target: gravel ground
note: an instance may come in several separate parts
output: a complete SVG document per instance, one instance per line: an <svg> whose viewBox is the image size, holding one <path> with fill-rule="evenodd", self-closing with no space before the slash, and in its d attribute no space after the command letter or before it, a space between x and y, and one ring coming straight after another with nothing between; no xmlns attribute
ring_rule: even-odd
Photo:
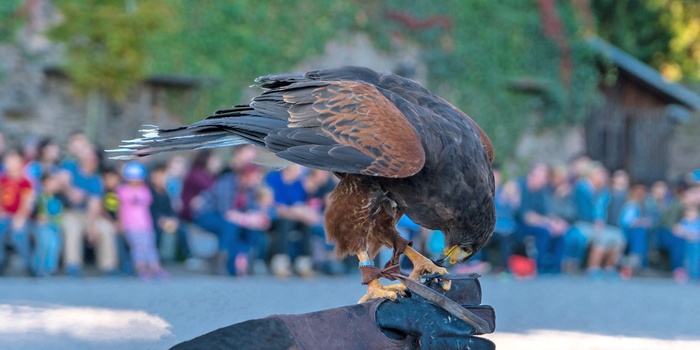
<svg viewBox="0 0 700 350"><path fill-rule="evenodd" d="M93 278L75 279L61 277L49 279L0 278L0 342L2 349L162 349L212 330L248 319L262 317L275 313L302 313L355 303L364 291L357 275L339 278L320 277L312 279L297 279L279 280L268 277L229 278L177 273L169 280L161 282L143 282L133 278ZM667 279L605 280L592 281L583 277L542 277L529 281L517 281L489 276L481 278L485 303L494 306L497 316L497 331L489 337L502 349L656 349L664 346L666 350L700 348L700 284L678 285Z"/></svg>

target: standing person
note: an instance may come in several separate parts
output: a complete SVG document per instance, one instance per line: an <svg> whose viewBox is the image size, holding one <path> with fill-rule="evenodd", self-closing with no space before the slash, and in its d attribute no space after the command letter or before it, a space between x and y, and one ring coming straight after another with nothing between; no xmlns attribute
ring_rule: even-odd
<svg viewBox="0 0 700 350"><path fill-rule="evenodd" d="M182 209L179 216L186 221L192 221L194 218L192 213L195 208L202 204L199 199L199 194L213 185L216 180L216 176L221 169L221 161L217 154L207 149L205 149L196 154L191 167L184 180L181 195Z"/></svg>
<svg viewBox="0 0 700 350"><path fill-rule="evenodd" d="M33 191L30 181L24 177L22 158L18 150L10 149L4 155L3 160L4 172L0 177L0 274L4 271L5 261L5 242L11 243L16 253L20 255L24 270L31 273L30 268L31 252L29 235L30 217L33 205Z"/></svg>
<svg viewBox="0 0 700 350"><path fill-rule="evenodd" d="M116 191L119 202L118 218L125 237L128 243L134 267L139 277L145 280L153 278L167 278L167 272L161 267L155 241L155 236L153 223L150 210L152 199L151 192L145 181L147 177L146 168L139 162L129 162L124 165L122 172L122 177L126 183L119 186Z"/></svg>
<svg viewBox="0 0 700 350"><path fill-rule="evenodd" d="M683 217L676 227L675 231L677 235L685 239L685 264L689 279L696 280L700 278L700 208L696 205L692 204L686 206Z"/></svg>
<svg viewBox="0 0 700 350"><path fill-rule="evenodd" d="M190 252L186 234L183 226L176 214L170 197L166 188L167 165L159 164L152 169L150 173L150 185L153 201L150 208L155 230L157 246L164 261L173 261L179 256L187 260L190 256Z"/></svg>
<svg viewBox="0 0 700 350"><path fill-rule="evenodd" d="M64 170L68 178L68 183L65 193L67 200L63 219L64 241L64 260L65 270L68 275L77 277L82 275L83 257L83 238L86 237L89 244L96 248L97 266L101 273L111 275L116 273L118 261L116 243L117 228L108 220L103 217L102 200L104 193L103 183L99 170L99 159L93 145L87 144L79 152L76 165L71 161L64 164Z"/></svg>
<svg viewBox="0 0 700 350"><path fill-rule="evenodd" d="M36 275L40 277L52 275L56 273L59 267L59 261L62 243L62 238L61 225L63 210L63 205L60 195L62 188L62 183L58 176L54 174L44 174L42 177L42 190L37 199L35 227L35 241L36 245L34 254L33 267Z"/></svg>
<svg viewBox="0 0 700 350"><path fill-rule="evenodd" d="M647 263L649 235L652 221L645 207L645 201L647 193L645 186L641 184L636 184L631 187L628 199L621 211L619 218L619 222L624 231L627 240L628 254L624 263L621 269L621 275L623 279L628 279L643 266Z"/></svg>

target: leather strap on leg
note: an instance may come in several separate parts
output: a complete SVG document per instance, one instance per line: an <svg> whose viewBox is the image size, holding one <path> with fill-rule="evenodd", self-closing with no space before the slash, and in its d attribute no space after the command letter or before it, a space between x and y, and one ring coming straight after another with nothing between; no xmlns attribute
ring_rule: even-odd
<svg viewBox="0 0 700 350"><path fill-rule="evenodd" d="M383 277L382 274L382 270L374 266L363 266L359 267L362 277L362 284L365 285L369 284L372 281L381 277Z"/></svg>

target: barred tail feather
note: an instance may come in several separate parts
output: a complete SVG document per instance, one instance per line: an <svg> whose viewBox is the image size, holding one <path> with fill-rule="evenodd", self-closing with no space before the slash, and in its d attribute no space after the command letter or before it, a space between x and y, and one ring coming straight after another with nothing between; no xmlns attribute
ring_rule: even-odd
<svg viewBox="0 0 700 350"><path fill-rule="evenodd" d="M127 153L110 157L110 159L121 160L127 160L159 153L166 152L184 150L194 150L232 146L240 145L250 143L253 141L224 128L207 125L183 127L168 129L161 129L157 126L147 125L142 129L138 131L143 135L139 138L128 140L124 140L118 149L106 150L110 153Z"/></svg>

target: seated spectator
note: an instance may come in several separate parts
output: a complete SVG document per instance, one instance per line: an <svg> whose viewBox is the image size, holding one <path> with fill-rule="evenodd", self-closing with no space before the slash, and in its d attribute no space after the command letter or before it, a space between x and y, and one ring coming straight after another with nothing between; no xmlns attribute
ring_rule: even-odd
<svg viewBox="0 0 700 350"><path fill-rule="evenodd" d="M552 200L552 230L559 232L563 232L564 244L560 248L564 250L561 253L563 257L561 266L568 273L575 272L578 268L579 264L575 257L582 253L573 251L574 247L585 247L585 243L580 244L582 235L581 231L573 224L578 218L576 205L567 169L563 167L554 167L552 171L552 186L554 190Z"/></svg>
<svg viewBox="0 0 700 350"><path fill-rule="evenodd" d="M116 238L117 228L108 220L102 216L102 197L104 193L103 183L99 171L99 161L96 151L92 145L88 144L79 152L77 162L69 161L65 163L63 168L68 175L68 184L65 190L66 204L63 219L64 243L64 262L66 274L73 276L81 276L83 264L83 238L87 238L87 242L96 249L97 266L101 273L110 275L117 272L118 261L117 257Z"/></svg>
<svg viewBox="0 0 700 350"><path fill-rule="evenodd" d="M5 262L5 242L11 243L22 262L22 269L30 273L31 248L29 235L30 219L33 203L33 193L30 181L24 176L22 158L18 150L10 149L4 154L3 161L4 172L0 176L0 274L4 272Z"/></svg>
<svg viewBox="0 0 700 350"><path fill-rule="evenodd" d="M549 177L548 166L542 162L533 165L525 178L518 180L519 192L521 196L521 204L519 212L518 232L521 239L528 236L534 237L537 257L537 267L539 273L559 273L563 257L564 239L563 240L564 231L558 221L551 216L551 204L552 198L549 186Z"/></svg>
<svg viewBox="0 0 700 350"><path fill-rule="evenodd" d="M619 218L620 227L623 228L627 242L627 246L628 254L621 270L621 274L623 278L628 279L643 266L647 265L648 248L649 234L652 221L645 209L646 187L641 184L636 184L631 187L628 199L621 211Z"/></svg>
<svg viewBox="0 0 700 350"><path fill-rule="evenodd" d="M124 235L118 219L119 205L119 199L117 195L117 189L122 183L121 173L112 167L105 167L101 173L104 186L104 193L102 197L102 209L100 216L114 227L117 231L116 238L117 255L119 264L119 268L121 272L127 275L132 275L134 271L132 260L130 255L128 243Z"/></svg>
<svg viewBox="0 0 700 350"><path fill-rule="evenodd" d="M685 240L681 237L674 233L674 229L681 220L683 216L684 201L688 201L686 193L688 189L686 182L681 182L674 189L675 195L662 214L661 219L658 226L655 230L655 245L659 252L664 251L668 253L670 268L676 281L681 283L687 281L687 275L683 265L685 250Z"/></svg>
<svg viewBox="0 0 700 350"><path fill-rule="evenodd" d="M672 199L668 185L665 181L655 181L652 185L647 195L644 199L644 203L643 203L647 216L650 220L651 229L655 228L659 225L663 212L666 210Z"/></svg>
<svg viewBox="0 0 700 350"><path fill-rule="evenodd" d="M157 165L150 171L150 184L153 201L150 208L155 230L157 246L164 261L173 261L179 255L183 260L190 257L190 252L186 234L184 227L175 213L173 208L171 199L166 189L166 177L167 167L164 165Z"/></svg>
<svg viewBox="0 0 700 350"><path fill-rule="evenodd" d="M40 139L37 145L37 155L36 159L28 163L25 167L25 173L27 177L32 183L33 187L37 194L41 192L42 179L44 175L56 173L58 170L58 161L60 153L58 145L49 137Z"/></svg>
<svg viewBox="0 0 700 350"><path fill-rule="evenodd" d="M175 213L180 213L183 207L182 200L182 195L184 180L188 170L186 159L180 155L176 155L168 160L164 177L165 187L167 194L171 200L171 205Z"/></svg>
<svg viewBox="0 0 700 350"><path fill-rule="evenodd" d="M683 217L676 227L675 231L677 235L685 240L685 265L689 279L696 280L700 279L700 208L694 203L688 203L684 209Z"/></svg>
<svg viewBox="0 0 700 350"><path fill-rule="evenodd" d="M243 247L243 253L236 262L237 271L244 273L251 267L251 263L257 266L260 273L260 267L264 266L268 255L269 243L266 232L277 215L274 206L274 193L263 184L264 175L259 166L253 164L249 165L238 169L238 187L233 208L227 213L227 217L240 229L239 233Z"/></svg>
<svg viewBox="0 0 700 350"><path fill-rule="evenodd" d="M186 221L194 221L192 210L200 205L198 195L213 185L216 180L216 176L221 169L221 161L218 155L210 150L206 149L196 154L192 165L183 182L181 196L182 211L180 213L180 217Z"/></svg>
<svg viewBox="0 0 700 350"><path fill-rule="evenodd" d="M588 273L593 277L600 277L603 271L608 274L615 274L619 258L626 244L622 229L612 224L617 222L615 214L610 215L610 211L615 211L616 205L611 205L611 196L608 186L608 172L603 166L593 162L587 178L583 178L577 183L575 195L579 220L575 225L591 243L588 261Z"/></svg>
<svg viewBox="0 0 700 350"><path fill-rule="evenodd" d="M579 154L570 158L568 163L569 175L569 182L572 186L576 184L580 179L585 178L590 170L592 161L587 155L583 154Z"/></svg>
<svg viewBox="0 0 700 350"><path fill-rule="evenodd" d="M273 227L273 239L271 269L276 276L284 277L291 274L291 262L293 261L296 272L301 275L306 276L313 274L313 265L310 255L310 235L311 227L319 222L319 213L305 203L307 195L303 185L304 179L301 166L294 164L280 171L275 171L268 174L266 181L269 187L273 190L275 198L275 207L278 216Z"/></svg>
<svg viewBox="0 0 700 350"><path fill-rule="evenodd" d="M193 211L195 223L206 230L215 233L219 239L219 251L216 258L215 267L217 274L243 274L247 272L249 255L252 249L254 255L253 259L262 258L266 255L266 237L263 231L269 228L270 222L268 206L272 207L268 196L260 190L262 175L258 166L251 164L242 169L240 174L229 172L222 174L212 186L201 194L200 206Z"/></svg>
<svg viewBox="0 0 700 350"><path fill-rule="evenodd" d="M58 271L62 242L61 222L63 211L63 205L60 195L62 188L62 183L60 179L57 175L45 174L42 177L42 190L39 194L36 203L35 236L35 246L33 264L33 268L36 275L40 277L53 275Z"/></svg>
<svg viewBox="0 0 700 350"><path fill-rule="evenodd" d="M161 267L155 241L154 227L150 210L152 199L151 192L145 181L147 177L146 169L140 162L130 162L123 165L122 176L125 182L117 188L116 192L119 202L119 209L118 214L119 222L128 243L134 267L140 279L148 280L152 278L167 278L167 272Z"/></svg>

